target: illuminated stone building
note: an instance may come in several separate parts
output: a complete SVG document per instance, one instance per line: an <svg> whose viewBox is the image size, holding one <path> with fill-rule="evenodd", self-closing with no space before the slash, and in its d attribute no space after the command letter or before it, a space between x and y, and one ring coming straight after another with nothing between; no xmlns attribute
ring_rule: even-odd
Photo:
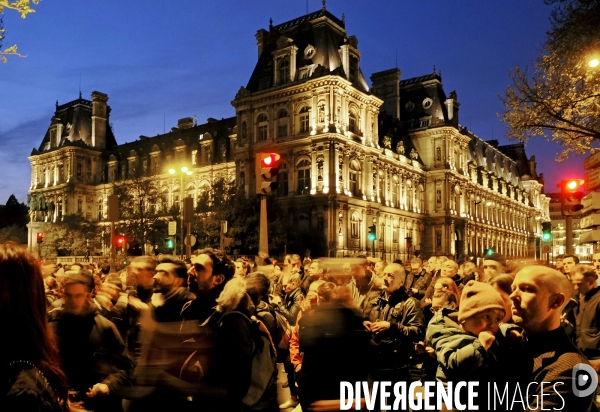
<svg viewBox="0 0 600 412"><path fill-rule="evenodd" d="M324 9L257 32L258 59L246 86L240 88L232 102L236 117L198 125L190 118L182 119L172 132L117 146L109 125L107 96L94 91L91 102L81 99L58 107L42 145L31 155L33 200L41 193L55 205L53 209L34 212L35 221L30 226L30 242L35 242L35 228L45 222L50 223L66 213L82 213L93 220L106 218L106 199L115 180L128 179L134 172L156 177L162 184L166 202L179 203L179 181L164 173L167 164L188 159L194 173L185 180L185 194L197 199L201 191L217 176L230 176L250 194L256 194L255 153L274 152L282 155L276 198L289 210L288 216L304 231L322 231L326 237L329 257L358 253L374 253L389 260L405 259L419 250L423 255L476 256L491 248L512 258L532 256L541 221L549 220L548 201L535 168L535 160L526 158L522 145L501 146L483 140L459 124L459 104L456 92L445 94L441 74L436 72L404 80L398 68L371 74L371 87L363 75L357 37L347 34L344 22ZM373 242L367 239L370 226L376 227L377 239ZM83 128L73 133L76 109Z"/></svg>

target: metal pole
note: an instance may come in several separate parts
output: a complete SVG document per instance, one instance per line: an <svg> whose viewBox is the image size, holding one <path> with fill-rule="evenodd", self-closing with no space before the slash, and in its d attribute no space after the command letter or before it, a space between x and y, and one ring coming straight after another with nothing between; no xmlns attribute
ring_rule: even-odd
<svg viewBox="0 0 600 412"><path fill-rule="evenodd" d="M259 249L259 252L265 252L268 256L268 246L267 219L266 200L266 196L262 195L261 198L260 221Z"/></svg>
<svg viewBox="0 0 600 412"><path fill-rule="evenodd" d="M110 245L110 262L111 272L116 272L116 249L114 244L115 240L115 232L114 223L115 222L111 221Z"/></svg>
<svg viewBox="0 0 600 412"><path fill-rule="evenodd" d="M190 259L191 257L191 222L187 222L187 226L186 243L186 259Z"/></svg>
<svg viewBox="0 0 600 412"><path fill-rule="evenodd" d="M573 254L573 217L569 215L567 216L566 217L566 253L569 254Z"/></svg>
<svg viewBox="0 0 600 412"><path fill-rule="evenodd" d="M183 260L184 251L183 253L184 242L183 240L184 234L184 223L183 196L184 192L183 187L183 173L184 172L180 171L180 215L181 219L180 226L180 259Z"/></svg>

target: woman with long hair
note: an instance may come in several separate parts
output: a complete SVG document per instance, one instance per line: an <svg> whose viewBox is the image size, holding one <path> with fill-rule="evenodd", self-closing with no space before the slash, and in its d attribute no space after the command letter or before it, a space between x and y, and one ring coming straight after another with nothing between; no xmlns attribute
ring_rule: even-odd
<svg viewBox="0 0 600 412"><path fill-rule="evenodd" d="M46 307L46 298L41 267L34 257L24 248L14 243L0 244L0 329L3 334L3 349L0 354L0 411L44 411L51 412L68 410L68 387L65 376L60 367L60 361L54 337L48 325Z"/></svg>

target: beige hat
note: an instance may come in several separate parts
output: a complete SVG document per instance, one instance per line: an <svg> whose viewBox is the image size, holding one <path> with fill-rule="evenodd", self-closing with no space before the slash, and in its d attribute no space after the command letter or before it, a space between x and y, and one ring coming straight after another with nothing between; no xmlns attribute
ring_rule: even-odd
<svg viewBox="0 0 600 412"><path fill-rule="evenodd" d="M465 285L460 302L458 321L461 322L477 314L489 309L497 309L505 313L505 309L502 298L498 292L490 285L486 283L479 282L472 280Z"/></svg>

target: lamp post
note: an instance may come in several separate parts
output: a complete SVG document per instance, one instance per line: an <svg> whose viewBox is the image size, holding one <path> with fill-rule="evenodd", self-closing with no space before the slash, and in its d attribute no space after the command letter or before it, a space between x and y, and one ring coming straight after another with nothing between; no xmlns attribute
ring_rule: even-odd
<svg viewBox="0 0 600 412"><path fill-rule="evenodd" d="M179 171L173 168L169 168L169 172L172 176L179 172L180 180L180 202L179 200L180 216L181 221L180 224L180 232L181 236L180 245L180 256L183 261L184 254L183 249L184 243L183 238L184 230L184 214L183 199L184 195L183 180L183 175L192 175L192 171L189 170L187 166L182 166ZM186 244L189 243L189 236L190 228L188 223L188 233L186 237L187 242L185 242Z"/></svg>

